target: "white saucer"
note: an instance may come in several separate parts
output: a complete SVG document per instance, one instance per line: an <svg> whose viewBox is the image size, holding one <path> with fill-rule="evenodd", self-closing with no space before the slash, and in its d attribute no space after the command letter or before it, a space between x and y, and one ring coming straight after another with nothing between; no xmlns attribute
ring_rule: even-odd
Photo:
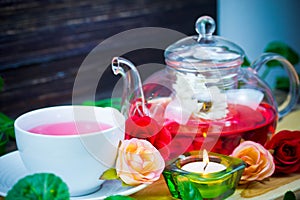
<svg viewBox="0 0 300 200"><path fill-rule="evenodd" d="M29 174L23 164L18 151L15 151L0 157L0 196L6 196L7 193L18 180L24 177ZM71 200L96 200L103 199L109 196L114 195L130 195L143 189L150 184L142 184L138 186L134 187L123 187L120 181L114 180L112 181L105 181L102 185L99 190L91 194L83 196L75 197L71 197Z"/></svg>

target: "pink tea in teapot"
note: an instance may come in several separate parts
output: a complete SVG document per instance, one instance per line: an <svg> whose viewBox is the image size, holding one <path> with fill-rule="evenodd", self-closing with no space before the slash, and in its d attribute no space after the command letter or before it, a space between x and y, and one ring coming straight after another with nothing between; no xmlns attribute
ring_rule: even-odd
<svg viewBox="0 0 300 200"><path fill-rule="evenodd" d="M269 104L262 103L255 111L246 106L240 105L229 105L230 115L226 118L217 122L205 121L191 117L186 125L181 125L169 119L166 119L164 126L169 130L173 138L178 137L177 149L182 150L179 146L184 146L188 143L187 140L191 140L190 144L185 151L200 150L204 142L205 142L204 146L211 147L213 152L230 155L235 147L239 145L242 140L251 140L263 144L267 141L270 136L274 133L277 121L276 114L273 108L268 105Z"/></svg>
<svg viewBox="0 0 300 200"><path fill-rule="evenodd" d="M164 118L164 113L167 106L170 102L170 98L158 98L153 101L149 100L146 106L150 110L155 107L160 108L160 112L156 112L155 116L150 117L160 126L160 130L156 131L158 133L150 133L149 137L140 134L130 135L127 131L127 139L133 137L140 137L149 140L163 155L166 160L172 159L185 152L207 148L214 152L228 155L240 144L241 140L251 140L263 144L267 141L270 136L274 133L277 121L277 115L273 107L265 103L260 103L255 111L247 106L236 104L228 104L229 113L226 118L218 120L205 120L192 116L189 119L185 124L180 124L174 120L169 118ZM136 113L130 118L136 120L137 123L142 123L137 119L140 115ZM144 134L146 129L151 127L147 125L147 128L142 129ZM137 106L133 104L132 108Z"/></svg>

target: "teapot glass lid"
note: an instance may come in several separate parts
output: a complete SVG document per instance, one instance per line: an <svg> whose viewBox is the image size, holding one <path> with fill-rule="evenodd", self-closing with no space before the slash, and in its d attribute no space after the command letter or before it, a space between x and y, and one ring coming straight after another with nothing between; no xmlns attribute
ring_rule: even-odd
<svg viewBox="0 0 300 200"><path fill-rule="evenodd" d="M244 57L244 52L239 46L234 43L222 38L218 36L212 35L215 30L215 21L211 17L207 16L203 16L196 21L195 28L198 35L186 37L169 46L165 51L165 57L167 65L173 67L177 69L197 71L207 70L205 69L207 68L215 67L220 68L241 65L243 61Z"/></svg>

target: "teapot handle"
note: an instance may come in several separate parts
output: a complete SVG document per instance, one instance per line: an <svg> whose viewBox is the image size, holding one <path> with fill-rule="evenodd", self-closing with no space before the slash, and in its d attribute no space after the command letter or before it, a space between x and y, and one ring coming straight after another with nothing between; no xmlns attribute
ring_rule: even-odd
<svg viewBox="0 0 300 200"><path fill-rule="evenodd" d="M289 92L284 102L280 105L278 107L279 118L283 117L284 116L291 111L295 104L297 103L299 95L299 79L296 71L291 63L286 59L282 56L274 53L264 53L256 60L251 65L254 70L257 71L264 65L268 62L272 60L276 60L279 61L287 72L288 73L290 86L289 87Z"/></svg>

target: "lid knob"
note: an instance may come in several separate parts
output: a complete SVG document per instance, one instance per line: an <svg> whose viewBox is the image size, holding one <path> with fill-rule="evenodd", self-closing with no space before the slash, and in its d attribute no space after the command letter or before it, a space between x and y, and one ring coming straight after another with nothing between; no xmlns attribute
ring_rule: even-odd
<svg viewBox="0 0 300 200"><path fill-rule="evenodd" d="M197 33L199 34L198 40L199 42L201 38L208 38L214 33L216 25L214 19L209 16L203 16L199 18L198 19L195 24L195 28Z"/></svg>

